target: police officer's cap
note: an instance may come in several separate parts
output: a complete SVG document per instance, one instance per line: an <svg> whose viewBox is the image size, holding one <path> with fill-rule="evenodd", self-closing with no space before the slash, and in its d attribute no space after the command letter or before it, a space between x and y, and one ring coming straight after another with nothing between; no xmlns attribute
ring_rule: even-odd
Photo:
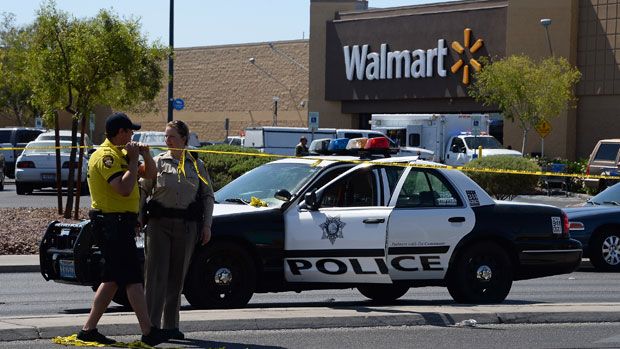
<svg viewBox="0 0 620 349"><path fill-rule="evenodd" d="M120 112L116 112L107 117L106 122L106 134L115 134L118 130L122 129L126 129L139 130L142 125L133 123L125 113Z"/></svg>

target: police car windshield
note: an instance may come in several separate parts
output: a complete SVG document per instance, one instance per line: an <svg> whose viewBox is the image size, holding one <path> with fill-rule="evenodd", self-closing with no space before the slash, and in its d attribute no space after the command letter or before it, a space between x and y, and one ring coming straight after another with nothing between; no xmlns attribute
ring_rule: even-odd
<svg viewBox="0 0 620 349"><path fill-rule="evenodd" d="M278 190L284 189L293 194L297 193L321 168L310 164L296 163L270 163L261 166L250 171L231 182L216 192L215 197L216 201L221 203L239 201L235 199L238 199L249 202L253 196L266 202L269 207L280 207L284 202L273 197Z"/></svg>
<svg viewBox="0 0 620 349"><path fill-rule="evenodd" d="M499 141L493 137L487 136L480 136L478 137L474 136L469 137L465 137L465 141L469 149L477 149L480 145L484 149L503 149L503 147Z"/></svg>

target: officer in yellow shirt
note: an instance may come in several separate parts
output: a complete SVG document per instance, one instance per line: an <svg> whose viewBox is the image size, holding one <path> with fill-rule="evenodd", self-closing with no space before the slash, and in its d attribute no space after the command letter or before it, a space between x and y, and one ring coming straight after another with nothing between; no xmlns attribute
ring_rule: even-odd
<svg viewBox="0 0 620 349"><path fill-rule="evenodd" d="M91 194L92 208L89 214L92 223L93 233L105 259L102 281L95 295L94 302L87 321L77 336L80 340L112 345L115 341L99 333L96 327L100 318L105 311L119 287L125 288L130 304L135 312L142 331L142 342L152 346L159 344L167 340L165 332L152 326L147 310L143 287L143 279L140 260L138 259L135 241L139 203L138 177L155 178L157 174L155 165L148 146L131 141L134 130L140 129L140 125L133 123L126 114L118 112L109 116L106 120L106 139L92 155L88 164L88 182ZM144 160L144 167L139 166L140 154Z"/></svg>

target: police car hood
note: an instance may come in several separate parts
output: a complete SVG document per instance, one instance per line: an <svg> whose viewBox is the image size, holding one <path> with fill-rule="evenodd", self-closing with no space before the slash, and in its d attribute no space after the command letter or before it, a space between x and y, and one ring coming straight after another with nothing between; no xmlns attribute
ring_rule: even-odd
<svg viewBox="0 0 620 349"><path fill-rule="evenodd" d="M213 216L222 216L232 214L236 214L248 212L266 211L279 209L276 207L256 207L244 204L237 204L231 203L233 204L215 204L213 211Z"/></svg>

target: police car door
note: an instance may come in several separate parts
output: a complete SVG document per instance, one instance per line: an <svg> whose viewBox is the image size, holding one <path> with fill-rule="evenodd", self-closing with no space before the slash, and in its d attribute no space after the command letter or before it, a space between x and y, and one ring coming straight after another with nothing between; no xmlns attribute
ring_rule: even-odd
<svg viewBox="0 0 620 349"><path fill-rule="evenodd" d="M348 171L316 192L317 204L316 209L297 207L292 207L285 215L285 257L284 266L286 279L290 282L353 283L391 283L385 260L386 226L391 210L386 204L385 187L379 169L364 167Z"/></svg>
<svg viewBox="0 0 620 349"><path fill-rule="evenodd" d="M390 275L393 280L438 279L443 278L447 270L450 257L457 243L473 229L475 222L474 213L465 203L453 186L440 172L434 169L408 168L401 177L394 194L390 201L390 206L394 207L389 220L387 242L387 263Z"/></svg>

